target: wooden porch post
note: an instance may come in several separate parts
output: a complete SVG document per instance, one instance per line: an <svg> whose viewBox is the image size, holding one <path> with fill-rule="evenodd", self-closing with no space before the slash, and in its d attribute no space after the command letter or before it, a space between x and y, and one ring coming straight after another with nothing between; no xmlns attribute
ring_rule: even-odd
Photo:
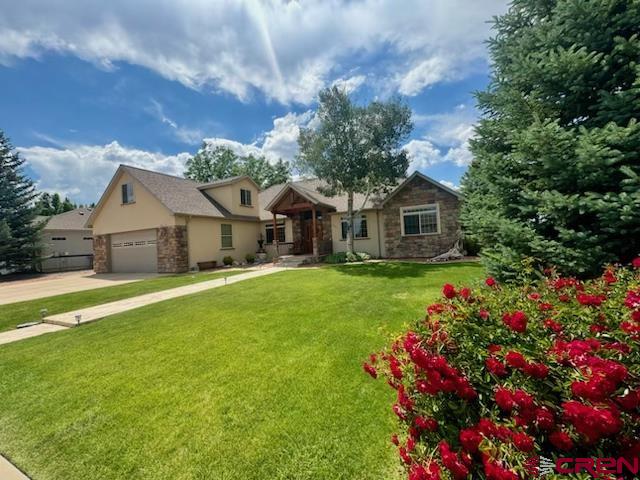
<svg viewBox="0 0 640 480"><path fill-rule="evenodd" d="M312 207L312 232L313 230L312 243L313 255L314 257L318 257L319 251L318 246L316 216L316 209L314 204Z"/></svg>
<svg viewBox="0 0 640 480"><path fill-rule="evenodd" d="M277 213L273 212L273 230L274 240L275 246L276 258L279 257L279 247L278 243L277 226L277 221L276 214Z"/></svg>

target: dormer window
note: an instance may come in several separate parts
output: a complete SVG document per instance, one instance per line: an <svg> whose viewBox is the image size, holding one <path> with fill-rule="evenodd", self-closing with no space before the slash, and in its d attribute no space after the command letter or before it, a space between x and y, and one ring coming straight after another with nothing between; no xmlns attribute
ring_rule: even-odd
<svg viewBox="0 0 640 480"><path fill-rule="evenodd" d="M133 184L131 183L125 183L127 184L122 184L121 188L122 190L122 204L130 204L135 202L135 199L133 189Z"/></svg>
<svg viewBox="0 0 640 480"><path fill-rule="evenodd" d="M241 205L246 206L250 206L252 205L251 196L251 190L243 189L241 189L240 192L241 201Z"/></svg>

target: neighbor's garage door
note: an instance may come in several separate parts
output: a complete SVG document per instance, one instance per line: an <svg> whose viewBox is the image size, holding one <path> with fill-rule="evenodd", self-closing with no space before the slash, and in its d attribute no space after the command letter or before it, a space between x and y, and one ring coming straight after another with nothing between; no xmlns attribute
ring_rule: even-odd
<svg viewBox="0 0 640 480"><path fill-rule="evenodd" d="M111 239L111 266L113 272L157 272L157 247L156 230L145 230L143 231L131 232L120 234L112 234Z"/></svg>

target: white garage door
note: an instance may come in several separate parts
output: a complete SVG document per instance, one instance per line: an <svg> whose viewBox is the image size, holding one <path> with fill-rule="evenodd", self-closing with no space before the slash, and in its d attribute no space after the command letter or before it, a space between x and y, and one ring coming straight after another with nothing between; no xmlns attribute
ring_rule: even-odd
<svg viewBox="0 0 640 480"><path fill-rule="evenodd" d="M157 244L156 229L118 234L112 234L111 239L111 263L112 271L117 273L124 272L157 272Z"/></svg>

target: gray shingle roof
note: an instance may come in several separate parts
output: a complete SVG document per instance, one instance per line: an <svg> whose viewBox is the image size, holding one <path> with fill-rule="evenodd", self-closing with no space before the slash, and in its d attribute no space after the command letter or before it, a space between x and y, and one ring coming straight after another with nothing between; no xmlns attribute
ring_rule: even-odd
<svg viewBox="0 0 640 480"><path fill-rule="evenodd" d="M121 165L121 169L128 173L139 182L166 207L175 214L249 220L257 220L257 217L243 216L232 214L202 189L211 186L218 186L234 182L246 177L242 176L209 183L201 183L188 179L129 166ZM296 181L272 186L259 193L259 203L260 207L259 218L263 221L273 219L273 214L265 209L283 189L290 185L317 204L325 205L334 208L336 212L347 212L347 195L339 195L331 198L319 191L326 183L317 179L304 179ZM381 197L370 196L364 204L365 194L354 194L354 209L362 208L369 209L379 207L383 201ZM456 195L460 195L424 175L418 174L432 183ZM401 183L387 198L395 194L405 183ZM405 182L415 176L418 172L405 180Z"/></svg>
<svg viewBox="0 0 640 480"><path fill-rule="evenodd" d="M91 213L92 209L88 208L79 208L67 212L51 216L48 220L44 228L46 230L82 230L89 229L85 225Z"/></svg>
<svg viewBox="0 0 640 480"><path fill-rule="evenodd" d="M260 216L261 220L265 220L272 219L272 213L264 209L288 184L294 186L296 190L318 203L330 206L335 208L336 212L347 212L347 195L339 195L334 197L330 197L318 191L327 183L317 179L305 179L284 184L281 184L270 187L260 193L260 205L261 209ZM363 204L366 196L362 194L354 194L354 209L360 209ZM371 195L362 208L368 209L375 208L380 199Z"/></svg>

